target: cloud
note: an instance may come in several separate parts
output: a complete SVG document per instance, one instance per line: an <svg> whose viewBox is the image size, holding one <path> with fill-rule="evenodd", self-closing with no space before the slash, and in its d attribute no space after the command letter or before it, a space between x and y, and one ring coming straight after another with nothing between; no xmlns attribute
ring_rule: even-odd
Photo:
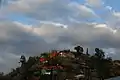
<svg viewBox="0 0 120 80"><path fill-rule="evenodd" d="M112 9L112 7L110 6L106 6L107 9L111 11Z"/></svg>
<svg viewBox="0 0 120 80"><path fill-rule="evenodd" d="M3 65L0 67L0 71L9 72L11 68L18 66L18 63L20 55L23 54L27 56L27 57L29 56L33 56L38 55L42 52L45 52L50 50L55 49L61 48L59 44L53 42L55 41L52 38L55 36L57 37L59 32L58 31L60 30L56 31L57 35L53 35L55 34L46 29L57 29L57 27L55 27L63 24L60 25L59 23L59 25L54 23L48 24L43 24L39 25L40 27L37 26L37 28L31 28L34 26L30 25L26 25L15 21L8 21L4 20L0 22L0 54L1 52L0 57L1 55L0 60L0 65ZM48 40L48 41L46 40L47 38ZM8 67L3 67L6 66ZM50 34L52 35L49 35Z"/></svg>
<svg viewBox="0 0 120 80"><path fill-rule="evenodd" d="M85 47L89 47L90 48L90 52L94 53L94 48L97 47L101 47L99 48L106 49L107 49L107 51L105 50L105 51L108 55L113 57L113 59L119 59L119 57L116 57L119 55L118 50L120 48L119 44L120 38L119 36L120 32L119 30L111 28L112 27L108 27L110 26L106 24L90 23L77 23L73 25L71 25L66 28L59 26L56 27L55 25L47 24L42 25L40 28L34 28L34 32L38 34L39 35L44 36L42 37L46 40L52 41L49 43L55 43L60 46L60 48L62 47L63 49L66 44L69 49L68 45L69 46L73 46L79 44ZM64 43L65 45L63 45ZM92 48L92 52L91 50Z"/></svg>
<svg viewBox="0 0 120 80"><path fill-rule="evenodd" d="M23 54L27 56L40 54L42 52L47 51L55 45L51 45L45 42L44 39L43 39L39 36L35 35L31 30L30 32L30 29L26 27L26 25L24 25L24 26L19 24L15 22L7 21L1 21L0 24L0 56L3 56L0 59L0 64L8 67L3 68L5 67L1 68L0 66L0 70L2 71L5 70L3 71L8 72L8 68L9 69L16 66L16 64L19 64L15 61L17 60L18 61L21 54Z"/></svg>
<svg viewBox="0 0 120 80"><path fill-rule="evenodd" d="M10 48L11 51L13 49L14 52L14 48L16 50L15 53L18 52L23 53L19 51L22 51L27 53L31 53L33 52L37 53L38 52L45 51L47 48L47 43L43 40L45 39L40 38L42 37L35 34L31 31L30 26L28 28L26 25L22 25L21 23L21 25L15 22L11 22L5 21L6 22L1 22L0 27L1 34L0 37L1 38L0 41L1 45L4 44L2 45L9 46L9 45L13 48ZM41 44L41 48L40 46ZM27 48L29 49L26 49ZM36 49L33 49L34 48Z"/></svg>
<svg viewBox="0 0 120 80"><path fill-rule="evenodd" d="M99 7L100 7L104 4L102 0L86 0L86 2L89 6L98 8Z"/></svg>
<svg viewBox="0 0 120 80"><path fill-rule="evenodd" d="M88 17L86 18L93 17L97 17L97 16L93 10L83 5L81 5L79 6L80 12L82 17Z"/></svg>
<svg viewBox="0 0 120 80"><path fill-rule="evenodd" d="M14 67L18 64L17 63L15 60L19 61L19 57L23 52L26 56L33 55L37 55L41 52L47 51L53 49L60 49L69 48L72 46L79 44L85 47L89 47L93 48L97 47L104 48L120 48L119 44L120 39L119 35L120 31L111 28L105 24L91 23L77 23L72 25L68 25L65 27L63 27L67 25L56 23L50 22L43 22L36 26L37 27L32 27L32 25L26 25L19 22L9 21L1 21L0 24L0 52L5 54L0 54L2 56L0 59L1 65L7 65L9 68ZM8 63L7 64L8 59L10 62ZM11 61L13 61L14 59L14 62L12 63ZM6 69L6 68L4 69L5 71ZM11 64L15 64L13 65ZM4 68L0 68L2 69ZM8 66L9 65L11 66Z"/></svg>
<svg viewBox="0 0 120 80"><path fill-rule="evenodd" d="M116 18L120 18L120 12L113 12L113 14Z"/></svg>
<svg viewBox="0 0 120 80"><path fill-rule="evenodd" d="M33 32L38 35L39 35L45 39L51 42L51 44L53 39L53 43L67 43L72 45L79 44L80 44L93 47L98 47L113 48L111 47L115 48L119 48L119 43L118 45L119 38L120 40L118 33L119 35L119 30L114 29L109 27L109 26L105 24L101 24L95 23L97 24L89 23L77 23L72 25L68 25L68 26L69 27L65 28L61 26L56 26L54 22L54 25L53 23L49 24L51 23L47 24L43 24L39 27L37 28L33 28Z"/></svg>
<svg viewBox="0 0 120 80"><path fill-rule="evenodd" d="M111 27L115 28L119 28L120 22L120 12L117 12L111 9L109 9L109 10L106 15L105 13L104 16L101 18L105 19L106 23Z"/></svg>
<svg viewBox="0 0 120 80"><path fill-rule="evenodd" d="M111 6L104 6L102 0L86 0L87 5L78 3L74 1L68 0L10 0L0 11L0 57L0 71L3 71L8 72L8 70L12 67L16 67L18 63L20 55L23 54L27 56L34 55L34 56L40 54L41 52L48 51L54 49L62 49L74 47L75 45L79 44L86 48L90 48L90 52L93 53L93 49L96 47L104 48L106 52L113 56L114 59L118 59L120 46L120 36L119 38L120 30L116 28L114 28L119 26L120 18L120 12L115 12ZM19 14L36 21L40 23L33 26L33 24L29 25L28 26L27 21L23 21L24 23L19 22L20 19L22 22L22 18L18 17L21 18L18 20L16 19L16 21L11 21L9 17L12 14L17 14L14 18L18 18L16 17L20 15ZM98 12L93 8L99 8ZM93 20L90 23L89 20ZM101 19L103 21L98 21Z"/></svg>
<svg viewBox="0 0 120 80"><path fill-rule="evenodd" d="M64 23L69 22L70 22L69 18L75 19L74 18L78 20L83 19L84 21L84 17L86 19L96 18L98 17L96 13L90 8L84 5L80 4L76 2L72 2L69 0L43 0L45 1L41 0L20 0L18 1L17 1L13 3L10 4L3 9L2 13L5 15L5 14L8 15L13 13L22 14L28 17L34 18L38 20L41 20L46 21L44 20L51 21L55 21ZM30 6L33 5L32 7Z"/></svg>
<svg viewBox="0 0 120 80"><path fill-rule="evenodd" d="M47 51L53 49L60 49L69 48L72 46L79 44L85 47L89 47L93 48L97 47L104 48L120 48L119 44L120 38L119 36L120 32L119 30L114 29L110 27L106 24L94 23L87 23L89 22L70 24L72 25L66 25L64 24L46 21L41 21L39 25L33 27L32 25L28 25L15 21L6 21L6 20L0 22L0 52L5 54L2 56L7 56L8 53L11 57L7 58L9 57L4 58L4 59L1 58L1 63L5 65L4 61L8 60L9 59L14 60L12 59L14 55L17 58L14 58L15 60L18 59L18 55L19 56L23 53L28 56L31 55L36 55L40 53L41 52Z"/></svg>

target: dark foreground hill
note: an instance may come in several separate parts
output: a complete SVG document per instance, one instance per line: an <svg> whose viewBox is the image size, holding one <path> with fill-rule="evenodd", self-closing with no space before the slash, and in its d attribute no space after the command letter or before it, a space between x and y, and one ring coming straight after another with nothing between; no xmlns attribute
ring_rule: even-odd
<svg viewBox="0 0 120 80"><path fill-rule="evenodd" d="M21 67L14 69L13 70L13 71L6 75L3 75L1 74L0 80L67 80L65 79L72 80L102 80L114 77L120 76L120 61L118 60L114 60L113 62L112 58L108 57L106 59L104 54L105 54L101 49L97 48L96 47L94 55L90 55L87 48L86 54L82 47L78 46L76 47L75 48L76 52L70 51L71 50L55 51L56 50L49 52L51 53L43 53L39 56L31 57L29 57L28 61L26 61L25 56L21 56L20 60L21 64Z"/></svg>

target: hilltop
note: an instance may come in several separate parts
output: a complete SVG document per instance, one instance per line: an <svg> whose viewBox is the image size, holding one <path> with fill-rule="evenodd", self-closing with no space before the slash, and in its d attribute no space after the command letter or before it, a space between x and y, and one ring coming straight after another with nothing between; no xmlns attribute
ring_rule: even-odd
<svg viewBox="0 0 120 80"><path fill-rule="evenodd" d="M2 80L2 78L4 78L3 80L40 80L66 80L64 79L73 80L80 80L78 79L87 80L102 80L118 76L120 76L120 60L112 60L112 58L110 57L105 58L105 54L102 49L96 48L95 49L95 53L92 55L88 54L88 48L85 54L85 52L81 46L78 46L74 48L77 51L72 51L68 50L58 51L54 50L48 53L42 53L38 56L30 57L29 58L26 62L26 59L24 55L22 55L20 59L21 67L19 67L15 69L13 69L13 71L6 75L1 74L0 80Z"/></svg>

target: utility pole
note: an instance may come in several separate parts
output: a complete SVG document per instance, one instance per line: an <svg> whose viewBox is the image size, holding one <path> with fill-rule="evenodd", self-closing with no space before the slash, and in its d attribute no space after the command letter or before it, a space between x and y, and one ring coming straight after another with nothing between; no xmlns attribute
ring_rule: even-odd
<svg viewBox="0 0 120 80"><path fill-rule="evenodd" d="M50 80L53 80L53 68L51 69Z"/></svg>
<svg viewBox="0 0 120 80"><path fill-rule="evenodd" d="M88 49L87 47L86 54L89 55Z"/></svg>

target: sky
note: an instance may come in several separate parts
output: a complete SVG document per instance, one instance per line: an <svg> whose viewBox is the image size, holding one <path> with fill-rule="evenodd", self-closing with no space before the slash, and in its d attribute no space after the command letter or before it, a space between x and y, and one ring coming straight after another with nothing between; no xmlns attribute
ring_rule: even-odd
<svg viewBox="0 0 120 80"><path fill-rule="evenodd" d="M120 5L120 0L2 0L0 10L0 71L4 71L6 73L10 71L12 67L13 68L20 66L19 61L20 55L24 54L27 57L36 55L40 55L41 52L44 52L49 51L55 49L73 49L73 47L77 45L81 45L84 49L89 48L89 53L93 54L94 52L94 48L98 47L102 49L106 52L106 55L111 57L114 59L120 59L120 8L119 3Z"/></svg>

